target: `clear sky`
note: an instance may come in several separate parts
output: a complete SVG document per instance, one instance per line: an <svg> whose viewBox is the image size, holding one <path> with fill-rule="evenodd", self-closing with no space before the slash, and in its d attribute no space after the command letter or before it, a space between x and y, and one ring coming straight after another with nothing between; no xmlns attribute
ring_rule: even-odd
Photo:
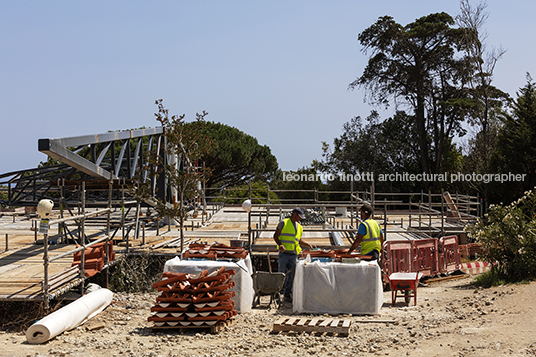
<svg viewBox="0 0 536 357"><path fill-rule="evenodd" d="M366 117L373 108L363 103L363 91L348 91L348 84L361 75L368 59L361 51L356 36L381 16L390 15L403 26L422 16L443 11L455 16L459 11L459 2L455 0L385 0L367 1L287 0L123 1L98 0L86 1L52 1L0 0L0 173L35 167L47 157L38 151L38 139L98 134L110 131L156 126L154 100L162 98L171 114L185 114L188 120L194 120L196 112L209 111L208 120L227 124L257 138L260 144L269 146L283 170L295 170L321 158L322 140L330 143L341 134L342 125L355 116ZM489 17L485 26L488 48L501 46L508 51L496 67L494 84L515 98L517 90L526 84L526 71L535 76L535 26L536 0L487 0ZM393 109L382 116L391 116Z"/></svg>

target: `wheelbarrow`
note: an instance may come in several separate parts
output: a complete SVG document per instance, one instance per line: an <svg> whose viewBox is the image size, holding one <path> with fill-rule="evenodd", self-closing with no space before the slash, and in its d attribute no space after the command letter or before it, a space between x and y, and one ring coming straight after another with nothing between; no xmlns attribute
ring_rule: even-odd
<svg viewBox="0 0 536 357"><path fill-rule="evenodd" d="M268 307L271 306L272 302L275 302L276 308L280 308L281 304L281 299L280 292L283 287L285 280L285 273L273 273L271 268L270 259L268 253L268 260L269 272L261 271L254 272L252 276L253 282L253 288L255 293L252 306L254 309L260 302L260 297L270 295L270 301Z"/></svg>
<svg viewBox="0 0 536 357"><path fill-rule="evenodd" d="M398 272L396 273L392 273L388 278L391 291L392 295L392 304L394 305L398 297L405 297L404 298L406 303L409 304L411 300L411 297L414 297L414 305L416 305L417 299L417 289L419 282L423 275L423 273L417 272ZM400 296L397 293L401 292Z"/></svg>

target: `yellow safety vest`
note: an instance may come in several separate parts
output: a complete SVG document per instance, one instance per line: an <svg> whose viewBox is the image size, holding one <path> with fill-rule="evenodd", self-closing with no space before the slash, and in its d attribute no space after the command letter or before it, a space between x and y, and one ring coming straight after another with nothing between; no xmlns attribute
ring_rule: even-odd
<svg viewBox="0 0 536 357"><path fill-rule="evenodd" d="M299 244L303 231L303 227L296 221L296 230L290 218L284 219L284 225L279 236L279 240L281 244L285 247L285 251L290 253L291 252L295 254L299 254L301 252L301 248Z"/></svg>
<svg viewBox="0 0 536 357"><path fill-rule="evenodd" d="M368 253L375 249L379 252L381 252L381 246L380 235L381 229L379 225L375 220L371 219L367 219L362 223L366 226L367 234L363 236L361 243L361 254L363 255Z"/></svg>

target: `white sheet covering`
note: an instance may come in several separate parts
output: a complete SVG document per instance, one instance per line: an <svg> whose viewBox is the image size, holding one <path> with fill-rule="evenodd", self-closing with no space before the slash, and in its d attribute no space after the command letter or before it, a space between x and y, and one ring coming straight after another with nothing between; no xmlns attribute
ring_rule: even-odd
<svg viewBox="0 0 536 357"><path fill-rule="evenodd" d="M378 314L383 303L383 290L380 268L376 262L362 262L358 264L307 262L300 260L297 265L293 288L293 311L299 313L358 314Z"/></svg>
<svg viewBox="0 0 536 357"><path fill-rule="evenodd" d="M234 291L236 295L231 299L235 301L235 308L240 314L251 310L254 294L252 275L252 269L251 258L249 256L245 259L241 259L237 262L201 260L181 260L179 256L165 262L164 272L172 272L188 274L195 274L205 270L212 271L224 267L227 269L233 269L237 272L232 278L236 285L230 291Z"/></svg>
<svg viewBox="0 0 536 357"><path fill-rule="evenodd" d="M99 289L85 295L62 308L46 316L29 327L26 333L27 342L31 344L39 344L43 343L65 331L75 328L94 316L99 313L111 303L113 298L113 292L107 289Z"/></svg>

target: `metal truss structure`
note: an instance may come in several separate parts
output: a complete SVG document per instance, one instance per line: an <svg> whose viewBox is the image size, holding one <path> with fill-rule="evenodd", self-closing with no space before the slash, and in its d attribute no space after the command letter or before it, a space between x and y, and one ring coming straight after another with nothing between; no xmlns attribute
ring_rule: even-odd
<svg viewBox="0 0 536 357"><path fill-rule="evenodd" d="M101 188L107 189L110 183L117 187L132 182L135 177L144 181L148 179L148 173L143 171L144 163L148 152L166 159L164 152L165 140L162 127L132 130L93 135L51 139L39 139L38 144L39 151L58 161L55 165L45 165L37 168L12 172L0 175L0 187L7 192L7 198L0 196L0 204L11 206L35 206L42 198L52 198L57 195L61 187L75 186L79 182L84 181L87 189L94 189L96 193ZM153 179L152 186L160 197L165 192L163 179Z"/></svg>

